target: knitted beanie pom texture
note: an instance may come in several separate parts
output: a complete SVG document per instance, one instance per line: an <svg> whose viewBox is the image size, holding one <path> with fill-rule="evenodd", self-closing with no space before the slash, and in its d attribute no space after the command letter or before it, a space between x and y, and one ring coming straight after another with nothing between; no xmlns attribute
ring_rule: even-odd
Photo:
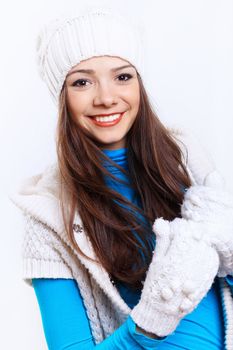
<svg viewBox="0 0 233 350"><path fill-rule="evenodd" d="M43 28L38 36L36 48L38 69L41 77L47 85L56 105L58 102L60 93L67 74L71 68L75 66L82 61L92 57L107 56L119 57L131 63L136 69L140 75L143 75L143 69L142 44L143 42L142 27L125 18L119 13L108 8L85 11L76 16L54 19Z"/></svg>

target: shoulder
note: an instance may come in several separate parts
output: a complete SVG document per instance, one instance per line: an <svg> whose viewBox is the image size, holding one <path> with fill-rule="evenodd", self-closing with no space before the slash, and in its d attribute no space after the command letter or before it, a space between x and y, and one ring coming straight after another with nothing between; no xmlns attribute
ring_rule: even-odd
<svg viewBox="0 0 233 350"><path fill-rule="evenodd" d="M28 215L49 226L58 232L63 231L63 222L61 214L60 201L61 178L57 162L48 166L40 173L34 175L22 180L14 191L9 194L9 199L22 211L24 215Z"/></svg>
<svg viewBox="0 0 233 350"><path fill-rule="evenodd" d="M205 177L210 173L216 169L214 161L211 155L200 139L194 132L187 128L181 127L170 127L170 126L166 128L170 133L174 140L180 148L182 153L183 162L187 169L193 183L203 184Z"/></svg>
<svg viewBox="0 0 233 350"><path fill-rule="evenodd" d="M52 163L43 170L42 172L26 178L21 181L15 193L25 196L26 195L32 195L39 194L43 193L49 195L57 196L58 188L58 187L60 180L58 165L57 163Z"/></svg>

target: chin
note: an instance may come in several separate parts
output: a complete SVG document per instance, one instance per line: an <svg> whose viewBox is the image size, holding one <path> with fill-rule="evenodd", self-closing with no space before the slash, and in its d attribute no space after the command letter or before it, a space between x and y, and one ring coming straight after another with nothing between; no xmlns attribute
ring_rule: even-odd
<svg viewBox="0 0 233 350"><path fill-rule="evenodd" d="M110 149L114 149L121 148L125 147L125 140L121 139L116 139L118 140L98 140L101 145L102 148Z"/></svg>

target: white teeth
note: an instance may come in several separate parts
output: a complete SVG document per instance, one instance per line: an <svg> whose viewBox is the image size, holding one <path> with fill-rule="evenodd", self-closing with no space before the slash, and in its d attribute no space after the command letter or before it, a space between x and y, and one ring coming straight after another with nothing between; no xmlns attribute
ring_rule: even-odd
<svg viewBox="0 0 233 350"><path fill-rule="evenodd" d="M116 115L98 117L94 117L95 120L99 122L106 122L113 121L119 118L121 114L114 114Z"/></svg>

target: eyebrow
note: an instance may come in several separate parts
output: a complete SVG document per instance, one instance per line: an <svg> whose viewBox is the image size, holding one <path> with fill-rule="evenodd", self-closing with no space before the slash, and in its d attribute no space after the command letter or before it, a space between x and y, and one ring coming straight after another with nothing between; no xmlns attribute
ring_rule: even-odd
<svg viewBox="0 0 233 350"><path fill-rule="evenodd" d="M75 73L81 72L80 73L94 74L95 72L94 70L90 69L78 69L80 70L75 70L67 74L67 77ZM124 68L128 68L129 67L134 68L134 66L130 65L125 65L123 66L110 69L112 70L110 71L115 72Z"/></svg>

